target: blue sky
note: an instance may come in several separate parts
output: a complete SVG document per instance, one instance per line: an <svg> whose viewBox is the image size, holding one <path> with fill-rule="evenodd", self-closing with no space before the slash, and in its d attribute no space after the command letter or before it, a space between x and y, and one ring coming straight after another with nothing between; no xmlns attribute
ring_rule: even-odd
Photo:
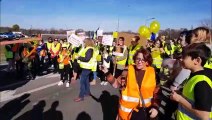
<svg viewBox="0 0 212 120"><path fill-rule="evenodd" d="M210 0L1 0L1 26L10 26L10 27L14 24L19 24L21 28L37 28L48 29L52 28L61 29L74 29L81 28L85 30L96 30L99 26L105 31L117 31L118 17L119 19L119 30L122 31L128 31L126 30L137 31L140 25L144 25L146 20L149 18L155 18L159 21L161 25L161 29L172 28L178 29L179 28L186 28L190 29L192 25L194 27L201 25L201 20L206 19L211 19L212 4ZM147 21L147 27L152 21Z"/></svg>

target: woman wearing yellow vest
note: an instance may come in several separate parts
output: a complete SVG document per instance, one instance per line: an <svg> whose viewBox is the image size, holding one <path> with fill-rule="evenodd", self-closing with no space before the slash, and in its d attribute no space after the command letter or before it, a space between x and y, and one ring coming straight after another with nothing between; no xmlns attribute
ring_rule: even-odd
<svg viewBox="0 0 212 120"><path fill-rule="evenodd" d="M130 65L128 66L128 70L123 71L122 75L116 79L112 76L113 75L107 71L109 70L104 67L103 66L102 71L106 74L108 82L112 84L113 87L117 88L121 88L121 96L119 102L119 109L117 119L120 120L129 120L131 119L132 111L136 109L137 107L141 107L145 106L147 110L147 115L149 115L149 117L154 118L156 117L158 113L156 99L155 101L154 91L156 87L156 84L155 71L153 67L151 67L152 62L152 58L151 55L148 50L141 48L135 54L133 58L135 65ZM142 97L144 102L141 102L141 95ZM143 105L141 104L144 103ZM141 116L144 117L146 116Z"/></svg>
<svg viewBox="0 0 212 120"><path fill-rule="evenodd" d="M138 49L140 49L141 46L140 46L138 42L140 39L140 37L138 36L134 36L131 41L131 45L129 47L129 52L128 56L129 54L128 59L128 65L130 65L134 64L133 59L133 57L135 53Z"/></svg>
<svg viewBox="0 0 212 120"><path fill-rule="evenodd" d="M80 67L82 70L80 78L80 91L79 96L75 99L74 100L75 102L79 102L84 100L84 97L89 96L90 96L90 91L89 76L92 71L93 66L93 62L92 58L93 60L94 46L94 41L91 39L86 39L85 38L84 43L85 48L79 53L79 57L75 57L80 61Z"/></svg>
<svg viewBox="0 0 212 120"><path fill-rule="evenodd" d="M202 120L207 120L212 119L212 114L211 110L212 106L212 70L203 67L209 57L210 57L211 53L210 49L203 43L193 43L185 48L183 51L183 61L184 67L190 70L191 70L191 74L188 80L185 84L183 88L182 95L181 95L174 91L173 90L170 98L175 101L179 103L177 114L177 120L189 120L193 119L197 120L201 119Z"/></svg>
<svg viewBox="0 0 212 120"><path fill-rule="evenodd" d="M157 40L158 41L155 41L154 45L155 44L153 48L151 48L151 54L153 58L153 64L156 68L160 69L161 68L162 60L163 60L162 55L163 54L165 53L164 49L163 49L161 41Z"/></svg>
<svg viewBox="0 0 212 120"><path fill-rule="evenodd" d="M58 64L59 62L60 76L60 83L59 81L58 86L64 85L62 84L66 81L67 81L66 86L67 87L69 87L70 83L70 78L72 77L68 75L71 75L68 73L71 73L70 68L70 62L71 58L70 57L70 53L65 45L64 47L63 45L61 52L59 53Z"/></svg>
<svg viewBox="0 0 212 120"><path fill-rule="evenodd" d="M123 55L121 56L115 56L115 58L114 62L116 66L113 67L116 67L115 70L115 78L118 78L120 76L124 69L125 69L128 55L128 51L127 48L124 43L125 40L124 37L119 37L118 42L118 43L115 49L117 50L115 51L119 50L117 51L122 52Z"/></svg>

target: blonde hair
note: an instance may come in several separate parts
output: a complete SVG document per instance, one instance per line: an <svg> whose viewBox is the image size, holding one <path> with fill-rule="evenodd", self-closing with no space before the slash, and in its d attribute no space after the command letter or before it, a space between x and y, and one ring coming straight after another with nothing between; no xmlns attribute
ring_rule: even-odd
<svg viewBox="0 0 212 120"><path fill-rule="evenodd" d="M86 38L84 41L85 45L85 47L94 47L94 40L90 38Z"/></svg>
<svg viewBox="0 0 212 120"><path fill-rule="evenodd" d="M210 41L210 32L208 28L202 27L197 27L199 28L194 29L192 33L192 36L191 43L197 43L202 42L209 43Z"/></svg>

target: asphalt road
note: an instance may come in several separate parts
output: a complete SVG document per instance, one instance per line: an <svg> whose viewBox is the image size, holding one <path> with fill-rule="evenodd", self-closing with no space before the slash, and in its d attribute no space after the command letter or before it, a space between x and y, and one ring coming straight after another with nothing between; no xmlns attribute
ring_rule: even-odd
<svg viewBox="0 0 212 120"><path fill-rule="evenodd" d="M57 82L59 81L59 74L50 74L43 76L39 77L35 80L28 81L28 82L18 86L14 89L10 90L11 89L0 91L0 120L42 120L40 119L48 120L114 120L117 114L119 90L113 88L109 85L105 86L101 86L99 81L97 81L97 85L91 87L91 92L94 97L86 97L84 101L80 102L74 102L73 99L77 97L79 93L79 80L77 83L73 84L68 88L65 87L65 83L63 86L57 86Z"/></svg>

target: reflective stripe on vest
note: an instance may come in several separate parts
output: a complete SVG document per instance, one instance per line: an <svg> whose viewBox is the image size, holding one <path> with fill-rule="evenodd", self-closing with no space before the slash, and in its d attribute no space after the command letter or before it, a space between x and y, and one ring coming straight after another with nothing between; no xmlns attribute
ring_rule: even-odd
<svg viewBox="0 0 212 120"><path fill-rule="evenodd" d="M93 54L91 58L89 61L90 62L84 62L80 61L80 67L86 69L92 69L93 65L93 61L92 60ZM93 47L86 47L85 50L84 48L80 54L81 57L85 57L85 55L88 49L93 49Z"/></svg>
<svg viewBox="0 0 212 120"><path fill-rule="evenodd" d="M122 95L122 99L125 101L130 102L134 102L138 103L139 102L139 98L126 96L124 95ZM151 102L152 98L153 97L145 99L144 100L145 105L146 104ZM143 102L141 101L140 101L141 103Z"/></svg>
<svg viewBox="0 0 212 120"><path fill-rule="evenodd" d="M124 60L118 61L117 62L118 65L125 65L127 60L127 56ZM124 54L127 48L125 47L127 46L124 46L124 50L123 54ZM121 57L117 56L116 59L117 57L117 59Z"/></svg>
<svg viewBox="0 0 212 120"><path fill-rule="evenodd" d="M132 51L132 46L130 46L129 51L128 65L134 64L134 62L133 57L137 50L139 50L141 46L140 45L136 45L134 49Z"/></svg>
<svg viewBox="0 0 212 120"><path fill-rule="evenodd" d="M193 106L195 102L194 99L195 101L194 96L194 88L197 83L203 81L207 82L210 87L212 88L212 82L207 76L203 75L196 75L192 77L185 85L183 89L183 95L186 100ZM185 120L196 119L200 119L192 113L185 109L183 106L179 105L178 108L177 116L177 120ZM212 112L210 112L210 118L212 113Z"/></svg>
<svg viewBox="0 0 212 120"><path fill-rule="evenodd" d="M151 105L151 100L153 97L153 93L156 86L155 72L153 67L147 67L141 84L141 88L139 90L139 87L137 83L135 74L135 70L133 65L129 65L128 68L127 81L126 85L127 85L125 89L121 91L121 93L122 97L121 97L119 102L120 106L119 111L119 115L122 119L127 120L129 120L131 110L137 107L139 104L140 102L140 106L142 106L142 101L139 102L140 99L140 95L139 91L140 91L144 100L144 103L146 107L152 106Z"/></svg>
<svg viewBox="0 0 212 120"><path fill-rule="evenodd" d="M131 108L127 108L121 105L120 104L120 109L125 112L129 113L133 110Z"/></svg>

